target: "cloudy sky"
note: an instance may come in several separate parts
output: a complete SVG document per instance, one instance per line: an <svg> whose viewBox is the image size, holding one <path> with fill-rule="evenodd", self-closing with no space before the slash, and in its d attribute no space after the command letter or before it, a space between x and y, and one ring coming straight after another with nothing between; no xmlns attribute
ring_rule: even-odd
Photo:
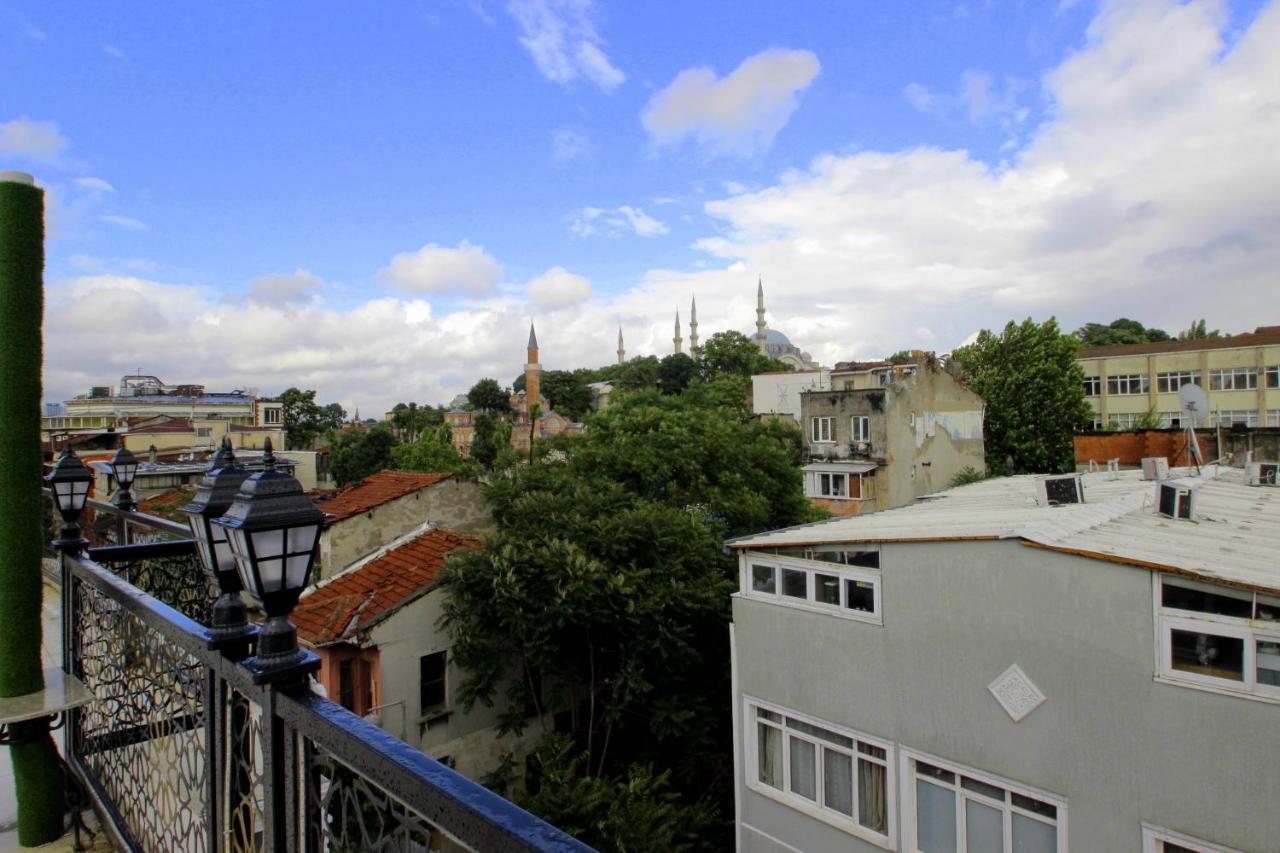
<svg viewBox="0 0 1280 853"><path fill-rule="evenodd" d="M546 369L611 363L621 324L629 355L670 353L673 315L697 295L701 335L753 326L756 276L764 276L769 323L825 364L916 347L942 351L1012 318L1057 316L1065 328L1127 316L1177 332L1196 317L1232 333L1280 321L1280 2L1027 0L634 3L557 0L352 3L95 4L0 0L0 167L32 171L47 191L46 399L57 401L136 370L216 389L306 387L367 417L398 401L443 402L486 375L508 382L520 372L529 320L536 320Z"/></svg>

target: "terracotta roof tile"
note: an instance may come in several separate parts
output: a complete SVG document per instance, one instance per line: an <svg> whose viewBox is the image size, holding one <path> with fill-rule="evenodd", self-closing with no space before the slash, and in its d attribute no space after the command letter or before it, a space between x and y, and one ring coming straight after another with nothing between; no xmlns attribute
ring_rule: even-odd
<svg viewBox="0 0 1280 853"><path fill-rule="evenodd" d="M303 597L291 617L301 639L314 646L355 639L356 635L373 622L399 608L420 592L433 584L444 565L445 556L456 549L475 550L479 547L479 537L436 527L357 568L339 575Z"/></svg>
<svg viewBox="0 0 1280 853"><path fill-rule="evenodd" d="M1076 353L1079 359L1119 356L1208 350L1217 349L1280 345L1280 326L1263 326L1255 328L1255 332L1217 338L1209 338L1181 341L1176 340L1130 344L1122 344L1083 348Z"/></svg>
<svg viewBox="0 0 1280 853"><path fill-rule="evenodd" d="M318 508L332 517L325 520L326 527L450 478L450 473L422 473L393 470L384 470L368 476L358 483L338 492L331 497L317 503Z"/></svg>

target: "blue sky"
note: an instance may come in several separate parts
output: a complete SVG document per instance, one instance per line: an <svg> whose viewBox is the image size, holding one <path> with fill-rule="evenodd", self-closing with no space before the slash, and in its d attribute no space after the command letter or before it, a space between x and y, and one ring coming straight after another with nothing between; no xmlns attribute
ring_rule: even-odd
<svg viewBox="0 0 1280 853"><path fill-rule="evenodd" d="M1279 241L1280 64L1263 45L1280 37L1280 15L1266 2L1200 2L674 3L510 2L217 4L209 6L0 2L0 167L32 171L49 193L47 398L60 399L139 367L168 379L276 391L295 383L369 414L399 400L444 401L485 374L508 381L519 372L528 319L537 318L547 368L609 363L621 323L630 354L669 353L672 315L697 293L702 333L751 326L756 276L764 276L772 324L825 364L914 346L946 351L980 328L1055 313L1067 328L1126 315L1174 330L1201 316L1231 332L1280 319L1258 316L1257 304L1275 304Z"/></svg>

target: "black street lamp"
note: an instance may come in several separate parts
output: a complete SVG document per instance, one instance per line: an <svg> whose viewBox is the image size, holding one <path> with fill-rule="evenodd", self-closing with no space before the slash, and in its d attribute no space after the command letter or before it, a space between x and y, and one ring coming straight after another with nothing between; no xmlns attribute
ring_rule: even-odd
<svg viewBox="0 0 1280 853"><path fill-rule="evenodd" d="M324 514L306 497L299 482L293 476L275 470L275 459L269 438L264 444L264 470L245 479L230 509L212 522L223 527L244 589L263 606L268 618L259 633L255 656L243 662L258 684L299 678L319 667L319 657L297 646L296 630L288 618L308 582L315 559Z"/></svg>
<svg viewBox="0 0 1280 853"><path fill-rule="evenodd" d="M51 543L59 549L72 554L79 552L88 543L82 536L78 520L84 508L94 475L68 445L63 450L52 470L44 479L52 489L55 501L63 522L59 537Z"/></svg>
<svg viewBox="0 0 1280 853"><path fill-rule="evenodd" d="M248 624L246 607L239 594L243 588L224 527L213 522L230 508L249 472L236 462L229 437L225 439L215 455L203 480L199 486L192 502L181 509L187 515L201 561L217 583L221 594L213 606L211 630L216 648L247 640L256 630Z"/></svg>
<svg viewBox="0 0 1280 853"><path fill-rule="evenodd" d="M136 510L137 506L131 491L139 465L135 456L127 448L122 446L116 452L112 458L110 464L112 474L117 483L117 491L114 501L115 506L122 510L131 511Z"/></svg>

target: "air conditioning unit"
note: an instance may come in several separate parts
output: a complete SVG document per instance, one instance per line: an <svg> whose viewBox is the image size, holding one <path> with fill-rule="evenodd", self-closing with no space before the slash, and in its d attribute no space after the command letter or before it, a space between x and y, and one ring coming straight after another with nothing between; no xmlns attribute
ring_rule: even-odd
<svg viewBox="0 0 1280 853"><path fill-rule="evenodd" d="M1155 488L1155 496L1157 513L1170 518L1185 519L1193 519L1195 515L1196 487L1192 485L1175 481L1160 481Z"/></svg>
<svg viewBox="0 0 1280 853"><path fill-rule="evenodd" d="M1084 503L1084 491L1082 478L1078 473L1038 478L1036 482L1037 492L1037 504L1041 506L1056 506Z"/></svg>
<svg viewBox="0 0 1280 853"><path fill-rule="evenodd" d="M1280 462L1251 462L1248 467L1247 484L1254 486L1275 486L1280 485Z"/></svg>
<svg viewBox="0 0 1280 853"><path fill-rule="evenodd" d="M1168 479L1168 473L1169 469L1167 457L1144 457L1141 461L1143 480L1163 480Z"/></svg>

